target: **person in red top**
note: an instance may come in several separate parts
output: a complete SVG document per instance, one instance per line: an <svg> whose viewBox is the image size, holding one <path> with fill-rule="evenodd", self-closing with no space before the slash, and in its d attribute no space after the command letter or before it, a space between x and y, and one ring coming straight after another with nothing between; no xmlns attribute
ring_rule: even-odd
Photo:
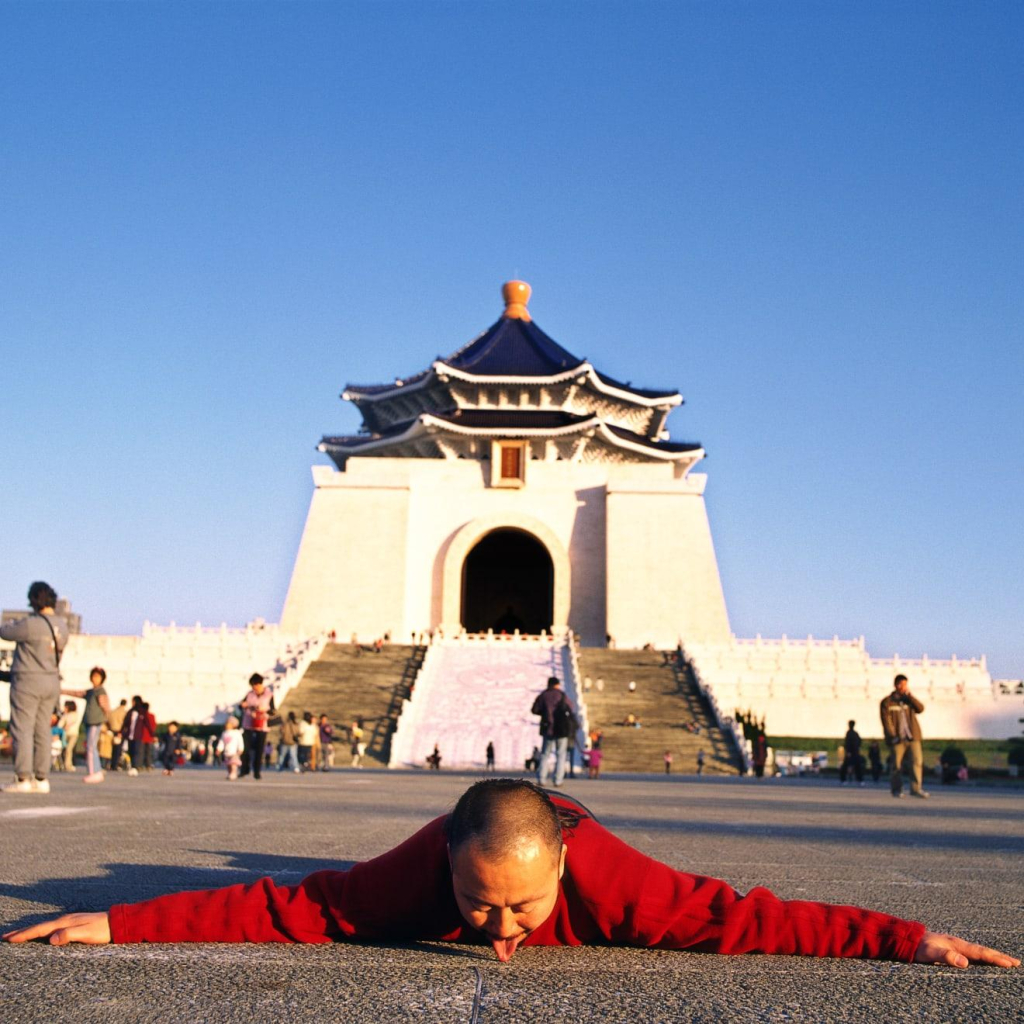
<svg viewBox="0 0 1024 1024"><path fill-rule="evenodd" d="M151 711L148 703L143 703L140 709L142 713L142 748L144 769L148 771L152 770L154 761L154 752L157 735L157 724L155 716Z"/></svg>
<svg viewBox="0 0 1024 1024"><path fill-rule="evenodd" d="M490 942L500 961L508 961L519 946L610 944L724 953L757 953L882 958L966 966L970 960L1007 967L1019 966L1019 960L951 936L928 932L922 924L863 909L804 901L783 901L761 887L742 895L720 880L678 871L635 850L602 827L584 807L560 795L553 796L524 780L493 779L478 782L463 794L451 814L434 820L392 851L343 871L319 870L293 886L279 886L270 879L213 890L170 894L140 903L113 906L107 913L71 914L2 936L15 943L48 936L50 944L166 942L284 942L323 943L350 939Z"/></svg>

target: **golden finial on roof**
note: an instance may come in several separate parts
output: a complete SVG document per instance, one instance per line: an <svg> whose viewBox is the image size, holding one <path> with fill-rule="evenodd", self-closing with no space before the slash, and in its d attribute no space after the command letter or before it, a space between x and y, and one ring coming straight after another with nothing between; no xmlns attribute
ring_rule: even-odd
<svg viewBox="0 0 1024 1024"><path fill-rule="evenodd" d="M504 317L528 321L532 320L527 308L531 293L531 288L528 283L518 280L513 280L505 283L502 287L502 293L505 305Z"/></svg>

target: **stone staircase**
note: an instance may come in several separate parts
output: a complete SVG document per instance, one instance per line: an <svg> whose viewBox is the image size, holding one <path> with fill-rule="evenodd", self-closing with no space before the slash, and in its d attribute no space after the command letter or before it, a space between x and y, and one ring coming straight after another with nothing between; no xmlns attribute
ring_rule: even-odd
<svg viewBox="0 0 1024 1024"><path fill-rule="evenodd" d="M710 711L690 677L688 667L678 667L675 658L657 651L611 650L600 648L578 648L580 678L603 679L603 692L593 686L583 694L588 710L590 729L602 729L602 770L628 772L664 772L664 751L671 750L674 756L673 773L695 774L697 752L705 750L705 774L739 774L739 757L733 741L718 728ZM631 712L643 723L640 729L623 726L623 722ZM693 734L682 726L686 721L701 725L701 735ZM638 684L635 692L629 693L628 684L632 679Z"/></svg>
<svg viewBox="0 0 1024 1024"><path fill-rule="evenodd" d="M423 660L425 648L406 645L387 645L379 655L366 648L358 655L350 644L326 644L319 659L309 666L301 683L288 694L280 710L284 713L294 710L299 719L306 710L318 715L326 712L335 728L336 765L346 765L348 761L343 752L348 750L347 728L355 718L362 718L368 747L363 764L386 767L389 759L391 737L405 698ZM276 742L276 728L270 733Z"/></svg>

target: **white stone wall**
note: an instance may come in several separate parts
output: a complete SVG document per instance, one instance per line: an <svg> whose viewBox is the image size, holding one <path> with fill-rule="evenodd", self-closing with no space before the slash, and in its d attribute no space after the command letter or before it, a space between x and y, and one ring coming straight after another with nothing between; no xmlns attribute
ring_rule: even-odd
<svg viewBox="0 0 1024 1024"><path fill-rule="evenodd" d="M700 639L728 636L728 623L703 500L703 477L677 478L671 465L642 465L530 460L524 486L513 490L488 486L489 463L470 460L363 458L349 460L345 472L314 466L315 492L282 617L283 629L307 633L334 628L343 639L355 631L365 642L389 630L396 641L405 641L411 633L445 625L445 556L456 533L476 521L518 526L532 520L544 525L568 557L568 623L586 645L600 645L609 631L624 648L651 642L673 647L681 630L695 629ZM619 575L609 592L611 566Z"/></svg>
<svg viewBox="0 0 1024 1024"><path fill-rule="evenodd" d="M607 504L608 631L620 647L639 647L648 642L661 649L673 648L680 638L699 643L726 641L731 634L703 494L706 476L692 473L684 480L673 480L669 466L662 479L627 472L634 467L621 467L609 483Z"/></svg>
<svg viewBox="0 0 1024 1024"><path fill-rule="evenodd" d="M892 689L896 673L907 675L911 692L926 705L920 720L925 737L1003 739L1020 733L1018 719L1024 716L1024 697L1008 694L990 678L984 659L934 659L871 658L862 640L758 639L732 640L725 644L683 644L703 683L710 690L726 715L738 709L766 718L770 736L821 737L843 735L851 718L864 738L881 738L880 702Z"/></svg>

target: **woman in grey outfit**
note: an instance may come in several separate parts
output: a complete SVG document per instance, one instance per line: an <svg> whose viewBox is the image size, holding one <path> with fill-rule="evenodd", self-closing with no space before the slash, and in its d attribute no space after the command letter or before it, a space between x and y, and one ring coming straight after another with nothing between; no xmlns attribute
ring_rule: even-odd
<svg viewBox="0 0 1024 1024"><path fill-rule="evenodd" d="M60 692L59 660L69 636L68 625L63 618L55 614L56 592L45 582L33 582L29 589L28 599L33 612L26 617L0 626L0 638L17 642L11 669L11 714L10 731L13 739L16 780L2 788L3 793L47 793L51 790L48 779L51 757L51 715L59 700Z"/></svg>

